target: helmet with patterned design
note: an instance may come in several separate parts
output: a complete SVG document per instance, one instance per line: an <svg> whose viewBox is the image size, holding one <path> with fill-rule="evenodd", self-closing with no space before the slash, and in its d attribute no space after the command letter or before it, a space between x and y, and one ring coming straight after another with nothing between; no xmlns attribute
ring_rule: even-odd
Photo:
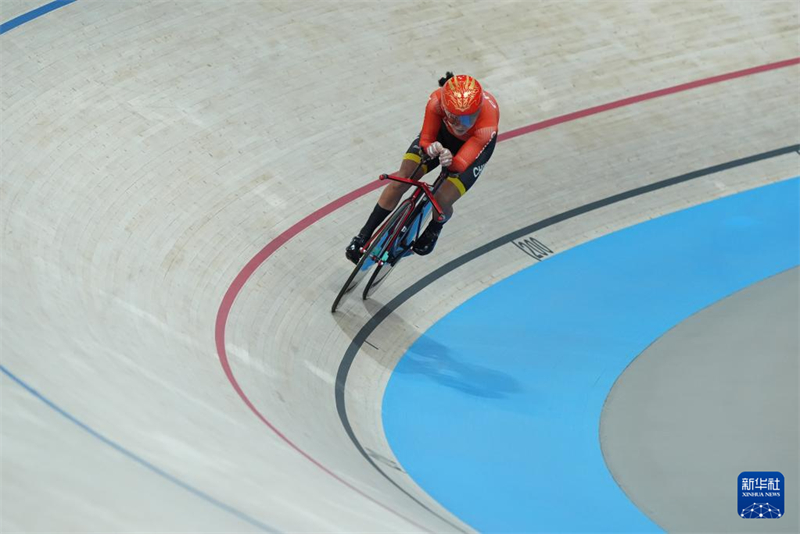
<svg viewBox="0 0 800 534"><path fill-rule="evenodd" d="M442 105L448 122L455 130L466 131L474 125L478 117L483 99L483 92L480 83L474 78L468 75L456 75L446 79L442 91Z"/></svg>

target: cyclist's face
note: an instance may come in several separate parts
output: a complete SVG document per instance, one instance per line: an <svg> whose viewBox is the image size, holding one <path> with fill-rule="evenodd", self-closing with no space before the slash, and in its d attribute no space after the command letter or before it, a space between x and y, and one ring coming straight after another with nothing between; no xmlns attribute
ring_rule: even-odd
<svg viewBox="0 0 800 534"><path fill-rule="evenodd" d="M480 109L471 115L455 115L445 111L445 119L454 131L460 134L464 133L474 126L480 111Z"/></svg>

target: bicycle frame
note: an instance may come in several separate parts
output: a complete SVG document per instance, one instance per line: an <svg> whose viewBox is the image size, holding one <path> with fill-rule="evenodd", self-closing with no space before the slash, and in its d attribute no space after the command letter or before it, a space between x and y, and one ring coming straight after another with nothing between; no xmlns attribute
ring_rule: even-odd
<svg viewBox="0 0 800 534"><path fill-rule="evenodd" d="M374 266L376 266L362 296L366 300L382 282L397 263L405 256L411 254L411 245L419 238L422 225L430 210L434 211L435 220L443 222L446 217L434 196L448 172L443 168L433 185L397 176L382 174L379 179L384 180L388 179L415 186L416 190L401 203L361 249L362 256L333 303L330 311L335 312L342 299L359 284L364 275ZM412 175L413 177L427 160L422 159ZM406 213L400 213L401 208Z"/></svg>
<svg viewBox="0 0 800 534"><path fill-rule="evenodd" d="M440 206L435 198L435 192L446 174L446 169L443 168L437 178L432 185L427 183L393 175L383 174L379 176L379 180L392 180L414 186L416 189L409 198L413 207L410 211L408 216L401 222L400 227L404 226L415 217L419 215L420 198L427 200L434 211L436 220L442 222L446 218ZM394 245L394 241L400 233L398 227L398 232L389 238L386 248L391 249ZM379 258L374 258L380 267L385 263L383 259ZM416 239L420 235L421 225L416 228ZM422 160L412 175L416 174L417 170L426 162ZM363 253L372 243L370 240L362 249ZM378 231L376 235L381 234Z"/></svg>
<svg viewBox="0 0 800 534"><path fill-rule="evenodd" d="M412 194L412 200L416 206L420 196L426 196L431 203L432 207L436 213L437 222L442 222L445 220L445 216L435 197L430 185L426 183L393 175L383 174L378 179L383 180L387 179L414 186L418 189ZM444 172L443 170L436 182L438 182Z"/></svg>

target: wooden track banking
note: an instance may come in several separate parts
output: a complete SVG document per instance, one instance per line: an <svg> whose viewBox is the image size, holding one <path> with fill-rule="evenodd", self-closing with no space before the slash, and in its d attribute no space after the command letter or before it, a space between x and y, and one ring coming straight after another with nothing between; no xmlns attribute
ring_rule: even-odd
<svg viewBox="0 0 800 534"><path fill-rule="evenodd" d="M356 3L213 1L163 3L80 0L0 35L2 47L2 132L2 530L374 532L471 531L407 478L384 439L380 416L381 395L395 362L418 336L453 307L536 260L509 243L464 264L396 307L355 352L340 399L353 435L343 425L334 390L344 356L358 332L388 301L435 269L519 228L621 192L800 142L800 66L788 66L646 100L501 141L477 185L457 206L432 257L406 259L370 302L351 299L333 316L329 307L349 268L342 251L377 199L375 191L358 197L296 231L288 231L306 216L396 168L403 151L419 129L426 97L446 69L472 73L497 97L501 107L501 130L507 132L561 115L673 86L800 56L796 2L560 2ZM556 253L615 230L693 205L799 174L797 153L790 152L624 200L541 229L534 236ZM3 22L40 5L26 0L2 3Z"/></svg>

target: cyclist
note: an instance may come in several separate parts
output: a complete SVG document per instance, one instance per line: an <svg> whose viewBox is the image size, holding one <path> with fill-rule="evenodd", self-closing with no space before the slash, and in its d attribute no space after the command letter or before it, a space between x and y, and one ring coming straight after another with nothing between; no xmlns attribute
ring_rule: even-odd
<svg viewBox="0 0 800 534"><path fill-rule="evenodd" d="M451 218L453 213L453 205L477 180L491 156L496 143L499 119L499 109L494 97L483 89L476 79L467 75L454 75L451 71L439 80L439 88L431 94L426 107L422 129L405 154L399 169L394 174L408 179L425 153L431 160L424 164L412 179L417 180L440 164L448 170L448 176L435 195L445 215L444 222L431 221L412 247L417 255L428 255L433 249L445 222ZM346 250L346 257L356 264L361 256L361 249L376 229L396 207L410 185L397 182L389 182L382 192L377 203L363 228L352 240Z"/></svg>

